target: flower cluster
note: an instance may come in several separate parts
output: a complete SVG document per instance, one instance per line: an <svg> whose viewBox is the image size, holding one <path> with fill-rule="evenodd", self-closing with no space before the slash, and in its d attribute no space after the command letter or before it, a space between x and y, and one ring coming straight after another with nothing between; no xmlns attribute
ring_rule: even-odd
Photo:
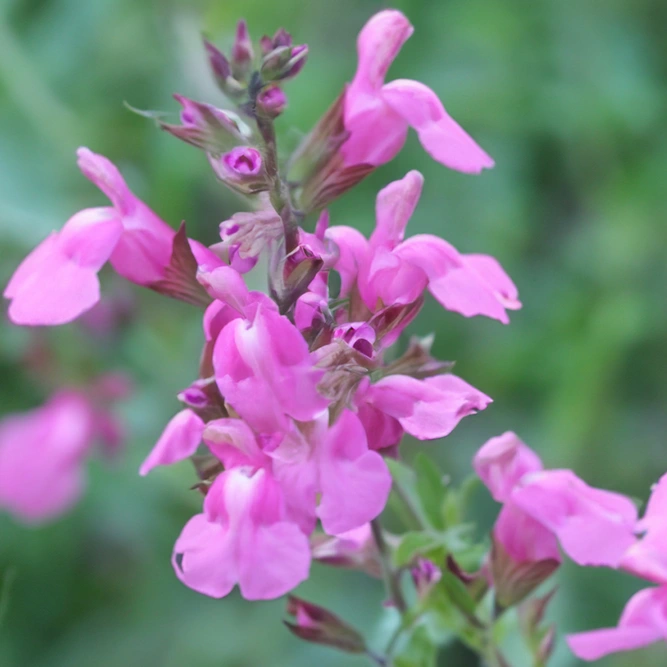
<svg viewBox="0 0 667 667"><path fill-rule="evenodd" d="M664 528L667 477L656 486L643 520L628 497L590 487L569 470L545 470L538 456L511 432L489 440L475 456L474 469L503 508L492 531L491 548L475 545L463 519L465 494L451 488L425 456L415 458L414 471L401 464L403 435L424 441L447 437L464 417L486 408L492 399L451 372L452 365L430 356L431 338L413 338L401 352L404 330L418 316L428 292L444 309L469 317L484 316L507 324L510 312L521 307L515 285L493 256L462 253L437 235L405 235L425 183L417 170L379 190L375 205L375 227L369 239L350 226L330 224L327 205L399 153L412 126L429 156L454 170L476 174L494 162L448 114L435 93L421 83L404 79L385 83L387 71L413 28L402 13L389 9L373 16L359 34L357 74L285 164L279 163L274 119L288 108L284 85L299 74L310 51L283 30L254 44L242 20L228 56L207 40L203 46L213 75L233 108L224 109L176 95L181 108L179 124L155 118L164 131L203 151L217 179L245 199L249 206L219 224L220 241L208 247L172 228L130 190L118 169L106 158L82 147L77 153L80 171L108 197L112 205L79 211L24 259L5 288L10 320L21 325L59 325L76 319L100 301L99 271L106 262L129 281L202 308L202 346L197 377L177 395L183 408L172 418L140 468L140 474L189 459L193 462L203 509L187 522L175 543L172 560L176 575L191 589L220 599L237 587L247 600L273 599L292 590L308 577L312 560L361 570L386 580L390 605L404 616L383 657L368 649L362 635L330 611L290 595L287 626L300 638L363 654L387 666L405 634L429 650L453 633L493 664L506 664L492 640L494 623L505 610L519 604L537 665L545 664L553 648L554 632L538 627L549 598L525 599L561 565L561 550L579 565L625 569L662 586L638 593L629 603L618 628L570 636L572 651L587 660L663 638L667 625L667 533ZM62 512L79 494L83 461L93 437L103 432L109 417L82 392L63 392L34 414L9 419L0 425L0 504L25 520L38 520ZM393 485L416 529L398 537L383 530L377 520L385 507ZM246 275L268 272L268 293L250 290ZM401 574L411 573L414 609L409 611ZM436 664L434 651L423 660L403 664ZM27 470L35 483L26 485L21 473Z"/></svg>
<svg viewBox="0 0 667 667"><path fill-rule="evenodd" d="M639 519L635 503L629 498L617 493L591 487L569 470L544 470L540 458L513 433L508 432L487 442L474 457L474 468L494 498L503 505L493 531L493 547L490 566L499 603L515 604L552 573L561 561L559 546L572 561L582 566L604 566L629 572L661 586L640 591L629 601L617 628L600 630L570 635L567 640L573 652L583 660L595 660L614 652L633 649L666 638L667 618L667 530L665 523L667 496L667 476L663 476L653 489L643 518Z"/></svg>

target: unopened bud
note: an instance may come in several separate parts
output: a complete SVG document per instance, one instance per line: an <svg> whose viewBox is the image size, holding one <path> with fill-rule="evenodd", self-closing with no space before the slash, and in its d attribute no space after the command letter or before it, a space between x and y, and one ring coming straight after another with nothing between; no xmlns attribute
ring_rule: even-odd
<svg viewBox="0 0 667 667"><path fill-rule="evenodd" d="M536 656L537 664L546 665L546 664L553 653L555 646L556 631L554 626L552 624L546 631L539 645Z"/></svg>
<svg viewBox="0 0 667 667"><path fill-rule="evenodd" d="M232 71L232 67L224 54L208 41L204 39L204 44L210 68L217 84L221 91L230 98L237 98L243 96L246 90L246 86L235 78Z"/></svg>
<svg viewBox="0 0 667 667"><path fill-rule="evenodd" d="M271 271L271 289L282 313L287 312L300 296L304 294L317 274L323 268L323 260L307 244L299 244L295 249L275 264Z"/></svg>
<svg viewBox="0 0 667 667"><path fill-rule="evenodd" d="M180 139L190 144L203 149L211 154L218 155L245 141L245 128L239 119L234 118L232 114L207 104L194 101L180 95L174 96L183 108L180 115L182 125L176 125L160 122L161 128Z"/></svg>
<svg viewBox="0 0 667 667"><path fill-rule="evenodd" d="M281 114L285 109L287 105L287 97L283 90L278 85L270 85L261 91L257 98L257 104L264 113L271 118L275 118Z"/></svg>
<svg viewBox="0 0 667 667"><path fill-rule="evenodd" d="M285 29L281 27L276 32L272 40L273 44L273 48L277 48L283 46L292 46L292 38L290 34Z"/></svg>
<svg viewBox="0 0 667 667"><path fill-rule="evenodd" d="M231 188L243 194L252 194L267 190L268 188L263 168L261 154L257 149L249 147L237 147L218 157L209 155L209 160L214 171L219 179Z"/></svg>
<svg viewBox="0 0 667 667"><path fill-rule="evenodd" d="M232 67L234 74L237 79L243 80L247 74L254 58L254 54L251 41L248 30L246 20L240 20L237 25L235 40L231 50L232 62Z"/></svg>
<svg viewBox="0 0 667 667"><path fill-rule="evenodd" d="M262 76L265 81L276 81L294 77L304 66L308 53L308 49L307 45L298 45L293 47L289 46L279 46L275 48L264 57L261 67L261 72Z"/></svg>
<svg viewBox="0 0 667 667"><path fill-rule="evenodd" d="M433 587L442 577L442 571L433 562L427 559L421 557L416 560L415 566L411 568L410 572L419 598L422 599L426 597Z"/></svg>
<svg viewBox="0 0 667 667"><path fill-rule="evenodd" d="M292 633L303 640L332 647L350 653L361 654L367 651L365 640L360 633L337 616L324 608L293 596L288 596L286 613L296 619L296 624L284 620L285 624Z"/></svg>

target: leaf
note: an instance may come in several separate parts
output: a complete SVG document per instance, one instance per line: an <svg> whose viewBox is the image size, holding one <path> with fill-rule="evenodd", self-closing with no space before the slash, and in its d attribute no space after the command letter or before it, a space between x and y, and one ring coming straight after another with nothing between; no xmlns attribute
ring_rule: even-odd
<svg viewBox="0 0 667 667"><path fill-rule="evenodd" d="M443 546L443 536L435 534L415 531L406 533L402 536L401 540L393 555L394 566L398 568L408 565L418 556Z"/></svg>
<svg viewBox="0 0 667 667"><path fill-rule="evenodd" d="M405 647L398 656L394 659L393 664L396 667L435 667L437 656L437 646L431 639L425 626L421 625L416 628L411 635L408 642Z"/></svg>
<svg viewBox="0 0 667 667"><path fill-rule="evenodd" d="M417 478L416 488L422 509L429 522L435 528L442 531L445 527L443 512L443 507L446 496L446 491L442 476L435 463L420 451L414 459L413 465Z"/></svg>
<svg viewBox="0 0 667 667"><path fill-rule="evenodd" d="M443 587L453 604L468 618L475 616L477 603L470 594L469 590L461 580L449 570L443 570L439 585Z"/></svg>

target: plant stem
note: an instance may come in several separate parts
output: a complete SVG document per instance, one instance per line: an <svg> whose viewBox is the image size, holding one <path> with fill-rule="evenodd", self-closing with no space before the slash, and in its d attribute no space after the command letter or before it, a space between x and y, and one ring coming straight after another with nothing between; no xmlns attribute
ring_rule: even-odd
<svg viewBox="0 0 667 667"><path fill-rule="evenodd" d="M371 521L371 527L373 536L377 546L382 566L383 576L389 599L396 607L402 616L407 611L408 607L400 587L399 573L395 571L391 564L390 560L391 556L383 534L383 530L377 518Z"/></svg>
<svg viewBox="0 0 667 667"><path fill-rule="evenodd" d="M262 82L258 72L254 74L249 87L250 107L256 121L257 127L264 144L264 167L269 183L269 195L271 204L282 220L285 240L285 251L287 255L298 246L299 238L297 217L291 203L289 188L280 175L278 163L276 134L273 120L257 107L257 97L262 87Z"/></svg>

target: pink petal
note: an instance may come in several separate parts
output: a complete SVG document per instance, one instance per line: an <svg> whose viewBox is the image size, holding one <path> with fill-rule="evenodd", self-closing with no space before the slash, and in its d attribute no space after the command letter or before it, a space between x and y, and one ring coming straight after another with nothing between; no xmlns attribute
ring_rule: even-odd
<svg viewBox="0 0 667 667"><path fill-rule="evenodd" d="M417 205L421 195L424 179L418 171L412 170L402 179L391 183L379 192L376 201L376 227L370 238L370 243L372 247L384 246L391 249L403 240L406 226L412 215Z"/></svg>
<svg viewBox="0 0 667 667"><path fill-rule="evenodd" d="M96 154L86 147L80 147L77 151L78 165L84 176L99 188L111 201L122 216L133 214L136 199L127 186L125 181L119 171L112 162L102 155Z"/></svg>
<svg viewBox="0 0 667 667"><path fill-rule="evenodd" d="M158 441L141 466L139 472L143 477L155 467L159 465L168 465L185 459L194 454L201 441L204 428L204 421L191 410L185 409L178 413L170 420Z"/></svg>
<svg viewBox="0 0 667 667"><path fill-rule="evenodd" d="M638 649L649 645L663 638L659 632L653 628L633 627L613 628L597 630L568 635L566 640L572 652L579 658L586 661L595 661L605 656L613 653Z"/></svg>
<svg viewBox="0 0 667 667"><path fill-rule="evenodd" d="M478 263L475 259L469 264L466 256L461 254L446 241L431 235L417 235L406 240L397 247L394 252L424 270L430 278L429 289L435 298L447 309L461 314L467 317L483 315L506 323L510 322L505 309L518 307L516 301L509 301L506 296L506 291L508 278L498 266L504 277L500 284L487 282L476 270ZM480 256L474 256L478 260Z"/></svg>
<svg viewBox="0 0 667 667"><path fill-rule="evenodd" d="M385 10L374 15L365 25L359 34L357 42L358 56L358 68L352 85L367 89L379 89L382 85L388 70L403 44L413 34L413 27L405 16L397 10Z"/></svg>
<svg viewBox="0 0 667 667"><path fill-rule="evenodd" d="M449 116L435 93L422 83L409 80L396 80L382 87L381 93L383 100L411 126L415 129L424 148L435 160L450 168L466 173L479 173L482 169L494 167L494 162L454 120Z"/></svg>
<svg viewBox="0 0 667 667"><path fill-rule="evenodd" d="M259 527L256 532L252 544L247 545L248 549L240 560L239 567L240 591L246 600L266 600L280 597L308 578L311 559L310 548L308 539L295 524L283 522Z"/></svg>
<svg viewBox="0 0 667 667"><path fill-rule="evenodd" d="M203 440L212 453L223 462L226 468L249 464L261 466L264 462L265 458L258 444L254 433L246 423L239 419L224 418L211 421L206 424L203 433Z"/></svg>
<svg viewBox="0 0 667 667"><path fill-rule="evenodd" d="M238 565L234 556L234 544L225 528L220 524L209 522L204 514L199 514L189 520L175 544L172 562L178 578L186 585L196 591L215 598L222 598L232 590L238 579Z"/></svg>
<svg viewBox="0 0 667 667"><path fill-rule="evenodd" d="M495 539L502 545L513 560L519 563L530 562L552 559L561 562L561 557L557 540L551 531L510 502L504 505L498 517L493 530Z"/></svg>
<svg viewBox="0 0 667 667"><path fill-rule="evenodd" d="M339 250L339 255L334 267L341 277L340 297L346 297L351 291L356 281L361 266L367 262L369 254L368 241L358 230L345 226L334 226L327 230L326 237L334 242Z"/></svg>
<svg viewBox="0 0 667 667"><path fill-rule="evenodd" d="M112 208L87 209L76 214L68 221L59 233L53 233L25 258L10 281L4 295L12 300L9 310L9 317L15 324L34 325L55 325L70 322L97 303L100 297L99 282L97 273L115 246L122 231L122 227Z"/></svg>
<svg viewBox="0 0 667 667"><path fill-rule="evenodd" d="M508 431L500 436L492 438L485 443L476 454L473 461L473 466L477 474L487 487L494 499L500 502L506 502L509 498L512 490L526 473L538 471L543 468L540 458L512 432Z"/></svg>
<svg viewBox="0 0 667 667"><path fill-rule="evenodd" d="M625 608L617 628L604 629L570 635L567 638L568 644L575 655L584 660L593 661L611 653L637 649L667 637L667 587L645 589L632 596Z"/></svg>
<svg viewBox="0 0 667 667"><path fill-rule="evenodd" d="M244 280L238 272L229 266L221 266L210 271L202 270L198 272L197 279L204 287L210 295L213 298L223 302L236 310L239 314L243 315L249 300L250 293L245 284Z"/></svg>
<svg viewBox="0 0 667 667"><path fill-rule="evenodd" d="M524 476L512 492L511 500L547 528L556 534L564 551L578 564L618 567L624 553L635 541L634 532L637 516L635 505L627 497L611 492L590 487L568 470L552 470L532 473Z"/></svg>
<svg viewBox="0 0 667 667"><path fill-rule="evenodd" d="M380 380L369 389L370 400L375 407L396 418L407 432L421 440L443 437L450 433L462 418L478 410L483 409L491 402L490 398L455 376L449 375L421 380L401 375L390 375Z"/></svg>
<svg viewBox="0 0 667 667"><path fill-rule="evenodd" d="M357 416L346 410L330 429L321 445L320 462L319 467L322 498L317 512L326 533L339 534L358 527L377 517L384 509L391 487L391 476L385 463L380 455L368 449L363 427Z"/></svg>
<svg viewBox="0 0 667 667"><path fill-rule="evenodd" d="M62 391L56 394L42 407L22 414L12 415L0 421L0 505L25 523L37 523L51 519L67 511L78 499L83 491L85 484L83 461L92 446L94 436L93 411L87 400L76 392Z"/></svg>

